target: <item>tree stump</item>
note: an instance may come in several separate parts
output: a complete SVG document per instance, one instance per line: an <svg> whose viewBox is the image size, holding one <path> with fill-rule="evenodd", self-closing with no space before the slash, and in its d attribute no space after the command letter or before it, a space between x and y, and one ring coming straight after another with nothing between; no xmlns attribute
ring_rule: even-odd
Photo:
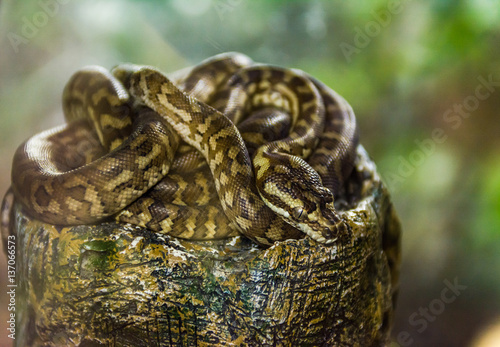
<svg viewBox="0 0 500 347"><path fill-rule="evenodd" d="M389 338L397 289L400 253L400 225L386 190L366 152L360 145L354 171L346 186L348 199L339 199L339 205L353 232L328 247L307 238L276 243L265 250L244 237L206 242L189 242L128 225L106 222L98 225L66 227L54 226L32 219L16 204L11 231L16 237L18 290L16 313L17 324L16 341L18 346L270 346L372 346L385 345Z"/></svg>

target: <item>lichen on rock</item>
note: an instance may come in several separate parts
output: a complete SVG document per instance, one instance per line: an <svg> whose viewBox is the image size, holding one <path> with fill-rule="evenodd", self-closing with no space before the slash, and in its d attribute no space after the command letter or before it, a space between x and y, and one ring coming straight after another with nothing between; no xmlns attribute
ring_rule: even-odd
<svg viewBox="0 0 500 347"><path fill-rule="evenodd" d="M137 227L110 222L89 226L60 227L46 224L31 218L16 204L13 231L17 237L19 291L18 345L43 346L71 345L80 346L112 345L117 346L342 346L350 345L371 346L383 345L388 341L397 289L400 255L400 225L387 192L363 148L359 146L355 169L347 185L350 200L339 204L352 232L330 245L324 245L307 238L278 242L265 250L242 236L222 240L197 242L177 239Z"/></svg>

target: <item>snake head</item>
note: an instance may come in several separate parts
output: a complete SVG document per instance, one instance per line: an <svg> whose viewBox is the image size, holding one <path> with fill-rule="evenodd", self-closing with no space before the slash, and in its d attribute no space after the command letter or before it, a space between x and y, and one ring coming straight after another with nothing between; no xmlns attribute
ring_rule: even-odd
<svg viewBox="0 0 500 347"><path fill-rule="evenodd" d="M302 159L290 156L290 162L286 165L277 165L266 172L273 172L263 180L257 179L257 186L263 199L272 210L282 216L287 223L300 230L315 240L322 243L332 243L342 234L346 232L348 227L334 208L334 198L332 192L322 184L319 174L314 170Z"/></svg>
<svg viewBox="0 0 500 347"><path fill-rule="evenodd" d="M338 236L346 231L347 227L334 207L334 199L330 190L319 184L314 179L305 183L295 184L292 183L292 191L294 195L301 198L295 200L294 207L288 207L289 218L287 222L303 232L318 242L329 244L337 240Z"/></svg>

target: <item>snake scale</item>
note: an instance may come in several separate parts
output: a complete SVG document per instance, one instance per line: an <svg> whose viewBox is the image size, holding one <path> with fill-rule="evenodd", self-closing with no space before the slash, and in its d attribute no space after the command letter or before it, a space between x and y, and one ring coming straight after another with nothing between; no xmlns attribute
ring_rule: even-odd
<svg viewBox="0 0 500 347"><path fill-rule="evenodd" d="M358 139L355 117L348 103L324 84L301 71L254 63L251 59L241 53L225 53L207 59L182 76L170 79L153 67L124 64L109 71L97 66L83 68L72 76L63 93L63 109L67 124L33 136L18 148L13 160L11 193L32 216L45 222L60 225L91 224L111 218L182 238L201 240L222 238L242 233L264 247L282 240L307 236L324 243L332 242L349 228L333 204L353 166ZM8 213L2 211L3 226Z"/></svg>

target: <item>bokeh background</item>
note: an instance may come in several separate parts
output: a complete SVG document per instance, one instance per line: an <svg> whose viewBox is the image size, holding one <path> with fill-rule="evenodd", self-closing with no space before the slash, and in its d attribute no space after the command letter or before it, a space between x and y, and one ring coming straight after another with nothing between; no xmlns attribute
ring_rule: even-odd
<svg viewBox="0 0 500 347"><path fill-rule="evenodd" d="M358 118L362 142L375 161L391 192L403 226L401 285L393 332L393 346L500 346L500 3L495 0L446 0L424 1L396 0L358 1L170 0L153 1L79 0L4 1L0 2L0 195L9 187L11 160L16 147L32 134L62 123L61 94L63 86L73 72L84 65L99 64L109 68L121 62L155 65L167 73L194 64L209 56L226 51L241 51L257 61L302 69L322 80L345 97L352 105ZM5 255L0 256L0 345L10 345L6 330L7 310Z"/></svg>

